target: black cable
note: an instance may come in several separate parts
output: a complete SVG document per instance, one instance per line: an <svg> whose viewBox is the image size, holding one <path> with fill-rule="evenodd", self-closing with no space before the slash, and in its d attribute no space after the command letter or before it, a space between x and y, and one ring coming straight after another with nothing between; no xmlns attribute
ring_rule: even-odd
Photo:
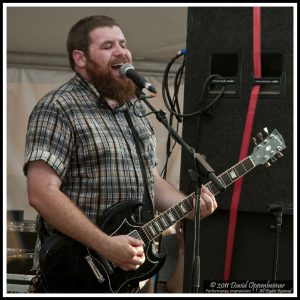
<svg viewBox="0 0 300 300"><path fill-rule="evenodd" d="M182 64L181 66L176 73L175 79L174 82L174 91L173 102L175 105L177 109L177 112L180 113L180 110L178 98L178 94L182 78L184 72L185 64L185 57L184 55ZM182 118L179 118L178 116L178 121L181 122L182 122Z"/></svg>
<svg viewBox="0 0 300 300"><path fill-rule="evenodd" d="M217 100L219 100L224 93L225 89L225 83L217 96L210 104L205 107L201 108L200 110L193 113L189 113L183 114L175 112L168 104L166 98L166 96L163 88L163 94L162 92L164 102L166 106L170 113L178 117L190 117L198 115L203 112L208 110L206 109L210 108ZM202 95L202 99L204 98L204 94L207 86L210 82L212 79L217 78L223 79L223 77L217 74L213 74L209 76L208 76L204 83ZM163 87L165 83L166 82L164 78L163 80Z"/></svg>
<svg viewBox="0 0 300 300"><path fill-rule="evenodd" d="M171 107L171 111L168 107L170 107L166 105L166 106L170 112L175 110L174 103L172 102L169 90L169 86L168 79L169 72L171 67L177 59L183 55L184 55L184 51L180 51L176 56L171 59L171 60L167 65L163 76L162 89L163 99L166 104L166 98L167 98ZM174 97L177 91L178 93L179 86L178 88L174 88ZM179 122L181 122L182 121L180 117L174 114ZM176 80L178 76L178 71L175 78L175 87L176 85ZM182 65L182 66L179 70L184 68L184 65Z"/></svg>
<svg viewBox="0 0 300 300"><path fill-rule="evenodd" d="M167 65L163 76L162 89L162 94L165 105L170 113L169 121L169 125L172 126L173 122L173 118L176 117L177 121L177 131L178 133L179 122L182 122L182 118L186 117L190 117L198 115L204 112L205 113L212 115L211 109L214 104L219 100L224 93L225 89L225 83L221 90L216 97L209 103L205 104L204 98L207 87L214 78L224 79L223 77L217 74L213 74L207 77L204 83L202 91L202 95L200 105L200 110L196 112L183 114L180 112L180 108L178 99L178 95L185 66L185 58L186 50L182 49L173 57ZM183 60L182 64L177 71L175 75L174 84L174 92L172 100L169 89L169 84L168 79L170 70L175 61L183 55ZM171 135L169 131L168 135L166 151L166 161L161 173L165 178L167 173L167 167L168 161L176 144L176 140L171 147ZM141 115L136 111L136 105L138 101L134 103L133 109L136 116L141 117L145 117L153 113L158 113L156 112L151 112Z"/></svg>
<svg viewBox="0 0 300 300"><path fill-rule="evenodd" d="M169 88L168 77L170 69L175 61L181 56L185 54L185 49L180 50L175 57L173 57L166 67L163 78L164 78L162 86L163 93L165 93L168 100L169 104L172 108L172 110L176 110L180 112L180 110L178 98L178 94L181 83L181 81L185 66L185 57L184 55L182 64L177 71L175 75L174 84L174 93L172 99L170 95ZM161 172L161 176L166 179L168 161L176 144L176 141L171 147L171 134L169 133L168 135L166 149L166 161L164 166ZM173 122L174 114L171 113L169 119L169 126L173 126ZM178 122L177 125L177 133L179 128L179 122L182 122L182 117L175 116Z"/></svg>

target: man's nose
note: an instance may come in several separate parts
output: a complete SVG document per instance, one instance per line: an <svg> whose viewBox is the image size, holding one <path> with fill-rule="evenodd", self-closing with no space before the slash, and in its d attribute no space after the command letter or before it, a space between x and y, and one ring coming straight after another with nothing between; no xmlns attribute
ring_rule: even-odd
<svg viewBox="0 0 300 300"><path fill-rule="evenodd" d="M126 52L126 48L122 47L121 45L117 44L114 49L114 55L117 56L125 56Z"/></svg>

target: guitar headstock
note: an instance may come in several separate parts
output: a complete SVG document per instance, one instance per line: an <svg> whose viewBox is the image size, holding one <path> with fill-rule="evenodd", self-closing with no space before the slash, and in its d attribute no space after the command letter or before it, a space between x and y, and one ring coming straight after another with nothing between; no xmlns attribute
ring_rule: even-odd
<svg viewBox="0 0 300 300"><path fill-rule="evenodd" d="M286 146L283 139L281 135L276 129L270 134L268 134L268 130L265 128L264 130L268 135L264 138L262 133L258 133L257 135L257 139L256 138L252 138L253 141L255 145L255 147L251 155L250 156L255 165L262 164L266 164L266 166L271 166L270 161L274 163L277 159L282 157L284 155L280 152L286 148ZM256 139L260 140L259 145Z"/></svg>

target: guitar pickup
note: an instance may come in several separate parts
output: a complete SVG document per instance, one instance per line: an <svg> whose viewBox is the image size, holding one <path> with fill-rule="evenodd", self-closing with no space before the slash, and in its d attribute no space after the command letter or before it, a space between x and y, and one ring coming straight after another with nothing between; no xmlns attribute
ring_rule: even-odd
<svg viewBox="0 0 300 300"><path fill-rule="evenodd" d="M132 231L127 235L130 236L136 239L140 240L144 241L143 240L137 230L134 230ZM143 241L143 245L145 248L145 244Z"/></svg>
<svg viewBox="0 0 300 300"><path fill-rule="evenodd" d="M90 255L86 255L88 256L85 256L85 258L88 264L92 270L95 276L100 283L102 283L106 280L105 279L101 273L100 273L98 269L95 265Z"/></svg>

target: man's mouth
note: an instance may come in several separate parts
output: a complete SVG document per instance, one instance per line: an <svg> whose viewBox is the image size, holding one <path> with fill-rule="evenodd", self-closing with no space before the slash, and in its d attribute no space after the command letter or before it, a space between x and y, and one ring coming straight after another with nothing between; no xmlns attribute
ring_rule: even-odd
<svg viewBox="0 0 300 300"><path fill-rule="evenodd" d="M112 64L111 67L116 70L120 70L120 69L124 63L115 63L117 64Z"/></svg>

